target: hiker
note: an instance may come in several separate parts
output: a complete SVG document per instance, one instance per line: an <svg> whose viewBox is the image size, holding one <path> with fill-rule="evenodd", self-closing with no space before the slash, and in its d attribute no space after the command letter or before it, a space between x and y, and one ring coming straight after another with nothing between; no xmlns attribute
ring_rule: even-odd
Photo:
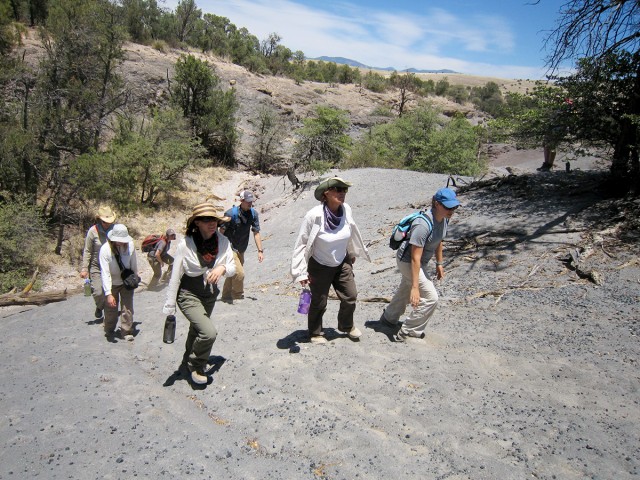
<svg viewBox="0 0 640 480"><path fill-rule="evenodd" d="M338 177L333 177L324 180L315 188L314 197L322 203L308 211L304 218L295 244L291 266L291 274L295 282L299 282L304 287L309 287L312 296L308 314L308 328L311 343L322 344L327 342L322 327L330 287L333 287L340 301L338 316L338 330L346 333L351 340L360 339L361 332L354 324L353 316L356 306L357 291L353 273L353 264L356 256L362 256L371 262L369 255L354 220L349 205L344 203L348 188L353 185Z"/></svg>
<svg viewBox="0 0 640 480"><path fill-rule="evenodd" d="M248 246L250 233L252 231L258 254L258 260L260 264L264 259L264 254L260 232L259 216L257 211L252 207L255 197L251 191L245 190L239 194L240 206L234 206L225 212L225 216L230 218L230 221L222 226L222 231L230 241L232 246L235 264L235 276L226 278L222 291L221 300L231 304L235 300L242 300L244 296L244 275L245 252Z"/></svg>
<svg viewBox="0 0 640 480"><path fill-rule="evenodd" d="M235 265L229 240L217 230L219 224L230 220L221 209L209 203L202 203L194 207L191 215L187 221L185 236L178 244L173 268L163 312L167 315L175 315L176 303L190 324L180 371L188 367L193 383L202 385L208 383L207 364L212 348L217 336L217 331L210 317L219 293L218 282L223 276L227 277L235 275Z"/></svg>
<svg viewBox="0 0 640 480"><path fill-rule="evenodd" d="M133 303L134 289L125 284L122 273L126 269L138 278L138 270L134 244L132 238L129 234L126 226L122 224L115 224L107 234L107 240L100 250L100 259L102 282L105 296L104 325L105 334L109 339L114 335L120 310L120 337L128 341L133 341L133 316L134 312Z"/></svg>
<svg viewBox="0 0 640 480"><path fill-rule="evenodd" d="M149 263L153 271L153 275L148 284L149 289L154 288L159 282L162 275L163 281L170 277L174 259L168 252L171 245L171 241L176 239L176 234L174 230L169 227L163 236L156 236L148 237L149 246L144 245L147 239L143 240L142 251L148 250L147 257ZM163 277L162 268L165 264L169 265Z"/></svg>
<svg viewBox="0 0 640 480"><path fill-rule="evenodd" d="M558 97L556 100L559 104L557 108L551 112L546 130L543 136L543 163L536 171L546 172L550 171L554 166L558 145L565 140L568 132L568 128L569 116L573 108L573 102L569 97L562 100Z"/></svg>
<svg viewBox="0 0 640 480"><path fill-rule="evenodd" d="M94 314L96 320L102 320L105 300L102 283L100 270L99 253L102 246L107 240L107 235L114 223L116 218L115 212L109 207L104 205L99 207L96 216L96 222L88 230L85 239L80 277L84 279L90 278L92 294L96 308Z"/></svg>
<svg viewBox="0 0 640 480"><path fill-rule="evenodd" d="M397 333L396 341L405 342L407 337L424 338L424 332L428 322L435 311L438 301L438 295L433 283L427 274L427 266L430 259L435 255L436 275L437 279L442 279L444 275L442 240L445 238L449 221L460 204L454 191L448 188L442 188L433 196L431 208L425 212L430 221L418 217L413 221L407 238L397 250L396 261L401 274L400 283L390 303L384 310L380 318L381 323L392 328L401 326ZM414 308L401 325L398 318L404 314L408 302Z"/></svg>

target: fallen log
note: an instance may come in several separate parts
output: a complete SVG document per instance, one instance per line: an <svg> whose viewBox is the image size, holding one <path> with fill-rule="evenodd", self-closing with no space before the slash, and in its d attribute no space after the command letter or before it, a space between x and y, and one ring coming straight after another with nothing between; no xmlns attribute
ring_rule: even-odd
<svg viewBox="0 0 640 480"><path fill-rule="evenodd" d="M21 305L33 304L34 305L44 305L50 303L62 301L66 300L69 294L66 289L62 291L31 293L24 295L20 294L4 295L0 296L0 307L4 306Z"/></svg>

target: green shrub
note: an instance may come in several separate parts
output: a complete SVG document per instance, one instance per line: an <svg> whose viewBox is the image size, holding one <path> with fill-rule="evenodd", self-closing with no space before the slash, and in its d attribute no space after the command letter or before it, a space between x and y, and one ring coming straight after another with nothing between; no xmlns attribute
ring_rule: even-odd
<svg viewBox="0 0 640 480"><path fill-rule="evenodd" d="M151 47L160 52L165 53L168 51L168 47L167 43L163 40L154 40Z"/></svg>
<svg viewBox="0 0 640 480"><path fill-rule="evenodd" d="M46 236L46 226L37 208L22 199L0 203L0 292L4 293L15 287L20 289L24 288L46 252L47 245Z"/></svg>

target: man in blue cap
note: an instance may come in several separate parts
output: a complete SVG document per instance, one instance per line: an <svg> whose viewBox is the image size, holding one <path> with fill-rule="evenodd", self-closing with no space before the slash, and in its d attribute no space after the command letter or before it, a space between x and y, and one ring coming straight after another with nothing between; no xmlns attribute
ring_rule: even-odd
<svg viewBox="0 0 640 480"><path fill-rule="evenodd" d="M394 329L400 325L395 341L404 342L407 337L424 338L424 331L437 306L438 294L425 269L430 259L435 255L436 275L438 279L444 278L443 251L442 240L445 238L449 221L460 204L454 191L448 188L442 188L433 196L431 208L425 212L425 217L419 216L413 221L407 236L397 251L396 259L398 268L402 274L400 283L390 303L383 312L379 322ZM413 308L402 324L399 320L409 302Z"/></svg>

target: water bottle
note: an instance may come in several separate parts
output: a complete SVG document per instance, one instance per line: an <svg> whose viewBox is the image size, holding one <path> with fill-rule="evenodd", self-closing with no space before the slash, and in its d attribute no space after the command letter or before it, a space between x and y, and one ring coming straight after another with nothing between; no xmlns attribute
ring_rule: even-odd
<svg viewBox="0 0 640 480"><path fill-rule="evenodd" d="M163 342L169 344L173 343L175 338L176 322L176 317L173 315L167 315L164 326Z"/></svg>
<svg viewBox="0 0 640 480"><path fill-rule="evenodd" d="M301 314L308 314L311 301L311 294L310 290L305 288L302 291L299 298L299 303L297 311Z"/></svg>
<svg viewBox="0 0 640 480"><path fill-rule="evenodd" d="M84 287L83 285L84 291L84 296L91 296L92 292L91 285L91 280L88 278L84 280Z"/></svg>

